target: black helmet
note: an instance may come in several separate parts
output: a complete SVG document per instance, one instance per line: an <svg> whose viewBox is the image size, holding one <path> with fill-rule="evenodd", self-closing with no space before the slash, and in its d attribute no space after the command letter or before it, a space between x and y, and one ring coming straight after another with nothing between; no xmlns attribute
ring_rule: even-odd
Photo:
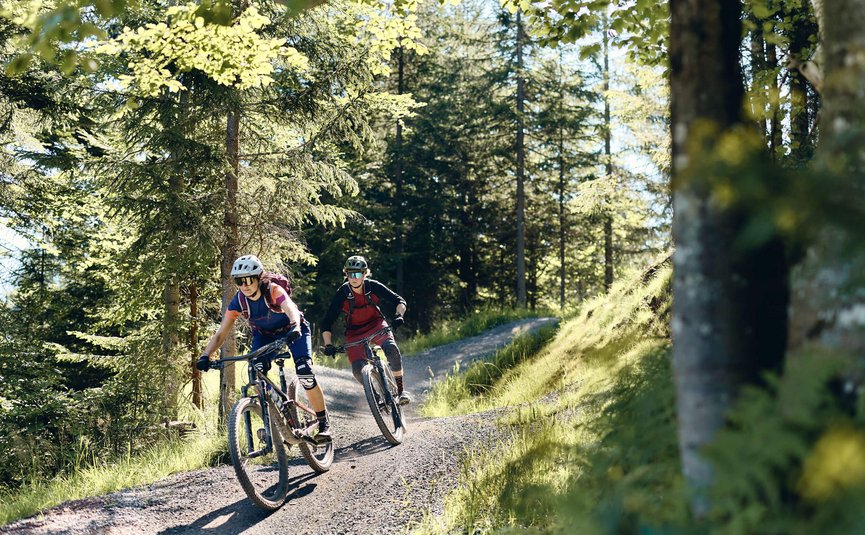
<svg viewBox="0 0 865 535"><path fill-rule="evenodd" d="M363 256L358 255L354 255L347 259L344 265L344 271L364 271L368 270L368 264L366 260Z"/></svg>

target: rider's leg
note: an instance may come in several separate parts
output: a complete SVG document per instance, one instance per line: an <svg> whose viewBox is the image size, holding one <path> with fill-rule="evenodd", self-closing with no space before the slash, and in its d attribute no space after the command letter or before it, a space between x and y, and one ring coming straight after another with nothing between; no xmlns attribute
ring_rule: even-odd
<svg viewBox="0 0 865 535"><path fill-rule="evenodd" d="M365 360L362 359L352 362L352 373L354 377L358 383L363 384L362 377L362 369L367 364Z"/></svg>
<svg viewBox="0 0 865 535"><path fill-rule="evenodd" d="M320 426L319 435L329 429L329 424L323 392L317 381L312 368L311 349L311 336L308 323L305 319L301 325L301 337L290 345L295 365L295 370L301 386L305 389L310 403L318 418Z"/></svg>
<svg viewBox="0 0 865 535"><path fill-rule="evenodd" d="M410 395L404 390L403 381L403 373L401 353L392 335L390 335L385 339L378 343L385 353L390 367L393 373L397 386L397 393L400 404L405 404L410 402Z"/></svg>

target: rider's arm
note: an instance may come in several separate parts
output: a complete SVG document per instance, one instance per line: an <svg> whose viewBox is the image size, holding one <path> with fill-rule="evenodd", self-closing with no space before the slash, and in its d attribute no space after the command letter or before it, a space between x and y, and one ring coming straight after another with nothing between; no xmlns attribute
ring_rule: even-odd
<svg viewBox="0 0 865 535"><path fill-rule="evenodd" d="M332 344L332 326L342 308L345 297L342 288L339 288L333 298L326 314L321 323L322 334L322 338L325 345L329 345Z"/></svg>
<svg viewBox="0 0 865 535"><path fill-rule="evenodd" d="M215 351L221 347L227 336L231 331L236 319L240 315L238 312L231 310L227 310L218 329L210 339L201 355L209 356Z"/></svg>
<svg viewBox="0 0 865 535"><path fill-rule="evenodd" d="M280 306L281 310L287 315L291 323L296 329L300 329L300 312L297 306L283 288L274 284L271 287L271 296L272 302Z"/></svg>
<svg viewBox="0 0 865 535"><path fill-rule="evenodd" d="M379 299L383 299L395 304L396 306L396 315L403 315L406 310L406 301L399 295L377 280L370 280L370 289L371 293L379 297Z"/></svg>

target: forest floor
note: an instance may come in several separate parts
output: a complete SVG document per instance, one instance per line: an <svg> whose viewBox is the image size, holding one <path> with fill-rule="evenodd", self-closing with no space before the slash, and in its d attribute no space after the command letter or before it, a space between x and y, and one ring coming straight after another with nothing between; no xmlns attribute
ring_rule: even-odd
<svg viewBox="0 0 865 535"><path fill-rule="evenodd" d="M180 473L153 484L98 497L64 503L36 516L0 528L0 533L133 534L217 533L222 534L261 533L335 534L407 532L427 514L441 514L444 497L457 485L463 452L469 448L492 449L503 437L503 431L495 425L496 415L487 413L444 418L422 418L416 412L432 381L440 379L460 360L462 368L508 344L515 337L557 320L550 318L534 318L511 322L470 338L431 349L404 359L407 389L414 395L414 403L407 407L408 431L401 446L390 446L381 435L368 409L361 386L354 381L350 371L316 367L316 374L324 388L332 418L336 456L329 472L317 475L300 460L292 463L289 495L282 509L267 514L248 501L230 466Z"/></svg>

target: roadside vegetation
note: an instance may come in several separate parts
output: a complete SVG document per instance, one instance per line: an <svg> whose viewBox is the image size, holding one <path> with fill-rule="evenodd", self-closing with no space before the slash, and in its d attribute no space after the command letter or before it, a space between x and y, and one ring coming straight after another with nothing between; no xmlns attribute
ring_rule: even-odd
<svg viewBox="0 0 865 535"><path fill-rule="evenodd" d="M69 455L74 459L67 470L51 478L33 476L16 489L0 489L0 526L30 516L67 501L103 495L131 487L152 483L176 473L200 469L227 461L227 441L224 430L216 426L217 418L219 383L218 374L212 373L204 378L205 411L199 411L186 404L180 415L183 419L194 423L196 428L184 437L163 429L164 437L153 445L108 461L101 461L91 445L81 440ZM185 395L189 396L187 384Z"/></svg>
<svg viewBox="0 0 865 535"><path fill-rule="evenodd" d="M490 363L476 363L462 373L450 376L434 388L422 410L427 417L460 414L502 407L514 407L500 423L513 429L512 437L496 449L472 451L465 456L459 488L447 498L445 515L440 518L427 517L419 533L474 532L509 526L530 526L547 530L585 533L617 531L604 522L620 523L623 511L635 508L652 511L655 524L664 524L682 516L684 510L675 496L681 487L677 466L672 386L670 377L668 316L670 305L671 267L665 261L638 278L624 279L613 287L609 295L589 301L577 316L563 323L553 337L548 331L521 338L498 353Z"/></svg>
<svg viewBox="0 0 865 535"><path fill-rule="evenodd" d="M507 407L499 423L511 430L510 438L495 448L466 451L458 487L446 500L444 516L426 518L416 533L484 532L512 528L535 528L540 533L852 533L861 531L861 512L865 499L865 404L840 379L846 362L842 355L812 349L798 352L782 375L766 374L765 384L747 388L727 419L729 423L703 451L718 477L706 493L713 504L704 517L695 521L688 509L692 494L682 478L677 435L669 324L672 270L667 261L614 285L609 294L589 301L575 318L565 321L547 344L543 335L521 339L498 353L493 363L477 363L437 384L423 408L425 416L444 416Z"/></svg>

